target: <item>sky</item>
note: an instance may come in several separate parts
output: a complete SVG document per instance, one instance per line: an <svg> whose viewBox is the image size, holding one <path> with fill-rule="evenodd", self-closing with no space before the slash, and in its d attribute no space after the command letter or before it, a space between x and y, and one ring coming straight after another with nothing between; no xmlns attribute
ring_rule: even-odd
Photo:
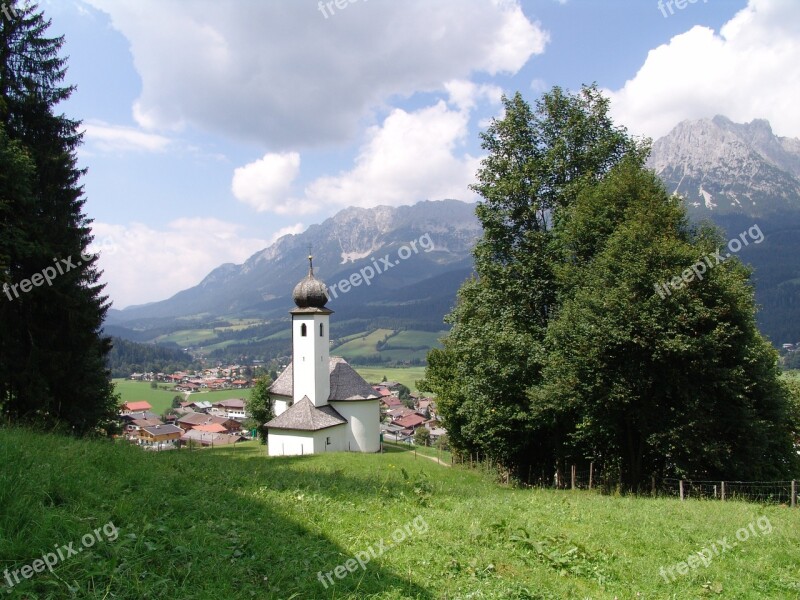
<svg viewBox="0 0 800 600"><path fill-rule="evenodd" d="M493 118L502 115L501 97L519 91L531 103L554 85L573 91L594 82L610 97L613 119L632 133L657 139L682 120L725 115L739 123L766 117L778 135L800 138L800 3L796 0L279 0L40 0L40 7L52 21L49 35L65 35L64 55L69 57L67 82L77 90L59 109L81 122L85 135L78 159L88 170L83 182L104 281L115 308L161 300L194 285L222 263L241 263L283 235L299 233L348 206L406 205L429 199L478 200L469 189L483 154L479 135Z"/></svg>

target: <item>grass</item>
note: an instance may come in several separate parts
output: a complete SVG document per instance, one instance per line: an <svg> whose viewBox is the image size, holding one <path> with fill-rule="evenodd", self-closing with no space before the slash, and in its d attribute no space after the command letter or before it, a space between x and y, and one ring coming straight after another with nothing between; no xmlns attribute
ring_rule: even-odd
<svg viewBox="0 0 800 600"><path fill-rule="evenodd" d="M21 569L58 546L82 547L84 536L111 523L118 533L113 541L105 535L91 547L16 585L14 597L48 600L70 598L163 598L368 599L574 599L797 598L800 588L796 549L800 543L800 510L744 503L601 496L591 492L511 489L494 484L480 473L441 466L403 451L377 455L338 454L268 459L256 442L225 449L148 453L127 445L100 441L79 441L3 428L0 432L0 571ZM772 531L755 527L750 539L668 582L658 573L721 540L735 541L737 531L766 519ZM376 554L362 571L353 561L354 571L325 588L317 578L372 547Z"/></svg>
<svg viewBox="0 0 800 600"><path fill-rule="evenodd" d="M413 455L415 453L433 458L437 458L443 462L450 464L452 461L452 456L450 452L440 450L435 447L428 447L410 444L384 441L384 446L391 449L391 451L408 452Z"/></svg>
<svg viewBox="0 0 800 600"><path fill-rule="evenodd" d="M374 356L378 354L376 347L377 343L392 335L395 331L388 329L378 329L372 332L363 334L332 349L332 354L342 356L348 359L368 357Z"/></svg>
<svg viewBox="0 0 800 600"><path fill-rule="evenodd" d="M416 382L424 377L425 367L387 367L379 366L375 367L371 366L354 366L357 372L370 383L380 383L384 377L391 381L396 381L405 385L414 392L416 391Z"/></svg>
<svg viewBox="0 0 800 600"><path fill-rule="evenodd" d="M362 358L379 356L384 360L399 363L410 363L415 360L425 360L430 349L434 347L440 347L439 340L446 332L433 332L410 330L396 331L388 329L378 329L369 334L365 333L344 337L341 344L332 350L335 354L340 355L349 360L355 360ZM386 345L378 352L377 343L386 340Z"/></svg>
<svg viewBox="0 0 800 600"><path fill-rule="evenodd" d="M145 400L153 406L153 412L160 415L172 406L172 400L177 394L185 397L185 393L173 391L173 385L159 382L159 386L167 385L170 391L164 391L160 389L154 390L150 388L150 382L143 382L120 379L114 379L115 389L120 394L122 402ZM189 399L201 401L215 402L223 400L238 398L249 398L250 389L234 389L225 391L201 392L191 394Z"/></svg>

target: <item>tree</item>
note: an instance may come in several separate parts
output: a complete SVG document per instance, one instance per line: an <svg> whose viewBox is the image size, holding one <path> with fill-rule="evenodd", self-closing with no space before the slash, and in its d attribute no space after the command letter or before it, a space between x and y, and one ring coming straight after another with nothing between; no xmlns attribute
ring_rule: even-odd
<svg viewBox="0 0 800 600"><path fill-rule="evenodd" d="M110 341L100 333L108 306L96 266L97 257L86 253L92 240L89 220L83 212L84 199L80 179L84 172L77 168L76 150L80 143L79 123L55 113L56 105L69 97L74 88L59 86L65 75L66 60L58 56L64 40L45 36L50 24L35 7L16 6L17 19L0 19L0 123L8 140L3 143L5 153L0 171L13 170L23 175L9 192L2 215L4 233L2 279L11 290L0 305L0 401L2 413L11 420L31 422L80 434L96 431L107 431L113 426L118 400L106 370L106 356L110 349ZM7 232L14 231L11 240L6 239Z"/></svg>
<svg viewBox="0 0 800 600"><path fill-rule="evenodd" d="M177 409L184 400L184 397L180 395L175 395L172 401L171 406L172 409Z"/></svg>
<svg viewBox="0 0 800 600"><path fill-rule="evenodd" d="M582 188L600 179L619 161L630 155L643 163L646 151L608 118L608 102L593 85L572 96L557 88L542 96L532 109L519 93L504 100L504 118L495 119L481 138L488 156L483 160L473 189L484 198L475 210L485 232L474 250L476 277L465 282L459 291L456 306L445 320L453 325L441 348L431 351L421 390L435 394L455 451L479 451L520 474L552 468L556 460L554 450L560 432L551 424L533 421L528 389L539 382L546 357L544 341L549 318L557 307L559 293L556 271L559 252L552 230Z"/></svg>
<svg viewBox="0 0 800 600"><path fill-rule="evenodd" d="M423 427L418 427L414 433L414 440L415 444L422 446L429 446L430 442L430 432L427 428Z"/></svg>
<svg viewBox="0 0 800 600"><path fill-rule="evenodd" d="M254 427L257 428L259 438L262 444L267 444L267 430L262 426L274 418L274 407L269 392L269 388L272 382L268 376L262 376L256 380L246 404L246 409Z"/></svg>
<svg viewBox="0 0 800 600"><path fill-rule="evenodd" d="M601 182L583 191L557 233L569 267L561 270L562 301L557 315L550 322L546 342L548 357L542 384L530 390L535 419L560 424L562 434L558 456L574 463L589 457L598 458L624 489L637 490L649 484L650 476L687 476L700 479L770 479L790 476L797 464L792 447L792 432L788 392L778 379L777 354L756 329L753 294L748 272L735 257L702 271L700 280L688 267L717 250L723 241L712 228L689 228L682 201L667 194L657 176L633 161L624 161ZM657 293L655 285L687 271L692 281L670 295Z"/></svg>

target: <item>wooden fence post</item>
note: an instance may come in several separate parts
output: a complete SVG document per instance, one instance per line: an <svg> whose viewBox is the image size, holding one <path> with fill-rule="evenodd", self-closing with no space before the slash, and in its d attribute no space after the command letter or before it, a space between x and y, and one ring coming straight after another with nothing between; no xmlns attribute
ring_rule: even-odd
<svg viewBox="0 0 800 600"><path fill-rule="evenodd" d="M726 488L725 483L723 480L721 483L721 500L724 501L726 500Z"/></svg>
<svg viewBox="0 0 800 600"><path fill-rule="evenodd" d="M592 489L593 481L593 462L594 461L590 462L589 477L589 482L588 486L590 491Z"/></svg>
<svg viewBox="0 0 800 600"><path fill-rule="evenodd" d="M656 495L656 480L655 476L651 476L651 494L654 498Z"/></svg>
<svg viewBox="0 0 800 600"><path fill-rule="evenodd" d="M684 499L684 481L681 479L679 482L679 488L680 500L683 501Z"/></svg>
<svg viewBox="0 0 800 600"><path fill-rule="evenodd" d="M571 489L575 491L576 485L576 465L572 465L571 468Z"/></svg>
<svg viewBox="0 0 800 600"><path fill-rule="evenodd" d="M791 485L791 507L794 507L793 508L797 506L797 495L796 480L792 480Z"/></svg>

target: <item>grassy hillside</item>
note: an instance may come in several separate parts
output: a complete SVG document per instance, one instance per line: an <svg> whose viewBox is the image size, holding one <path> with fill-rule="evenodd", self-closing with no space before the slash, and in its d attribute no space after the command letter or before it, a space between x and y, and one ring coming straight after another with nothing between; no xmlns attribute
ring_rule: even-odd
<svg viewBox="0 0 800 600"><path fill-rule="evenodd" d="M14 597L46 599L81 598L140 598L391 599L423 599L704 598L797 598L800 588L796 549L800 543L800 510L751 504L605 497L593 493L520 490L498 487L478 473L440 466L429 460L399 450L383 455L337 454L297 458L266 459L263 448L254 444L226 449L148 453L123 444L69 440L3 428L0 432L0 567L32 576L13 587ZM660 567L673 568L719 540L731 548L668 582L659 573ZM72 543L74 548L50 571L34 573L40 557ZM754 523L748 541L736 542L736 534ZM361 570L354 556L366 563Z"/></svg>

